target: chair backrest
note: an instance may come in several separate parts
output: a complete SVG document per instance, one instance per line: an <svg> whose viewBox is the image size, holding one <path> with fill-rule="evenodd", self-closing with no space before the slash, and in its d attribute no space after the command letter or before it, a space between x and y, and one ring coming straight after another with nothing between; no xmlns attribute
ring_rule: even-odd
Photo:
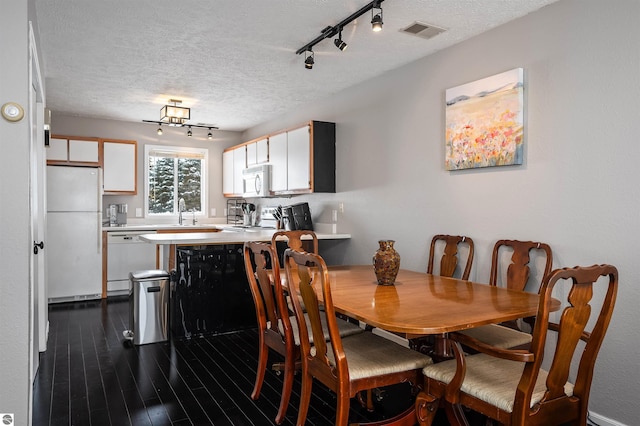
<svg viewBox="0 0 640 426"><path fill-rule="evenodd" d="M299 294L301 297L292 297L300 335L301 356L303 364L307 366L307 371L314 371L314 375L322 375L327 378L332 377L339 382L348 380L347 362L343 348L331 295L328 269L325 262L319 255L287 249L284 255L284 262L288 285L292 294ZM329 342L325 341L325 334L322 327L321 316L325 316L329 337ZM323 309L320 309L320 303L313 286L322 289ZM308 331L310 327L312 332L314 349L312 352Z"/></svg>
<svg viewBox="0 0 640 426"><path fill-rule="evenodd" d="M527 424L525 418L535 413L539 420L534 424L548 424L561 413L568 416L572 413L585 421L595 362L611 318L616 298L618 283L618 270L612 265L594 265L589 267L579 267L558 269L547 275L540 289L541 300L539 307L530 350L534 355L534 361L526 364L515 397L512 424ZM546 382L546 391L541 403L530 409L529 404L543 359L548 330L556 331L558 339ZM553 294L566 294L567 298L557 324L549 321L550 311L549 307L554 287L570 287L562 290L556 290ZM572 398L566 397L564 387L569 378L572 360L579 361ZM597 306L591 307L594 294L598 295ZM591 329L587 328L591 318L597 319ZM584 346L579 346L580 341L584 341Z"/></svg>
<svg viewBox="0 0 640 426"><path fill-rule="evenodd" d="M314 231L310 230L295 230L291 231L276 231L273 235L271 241L272 245L275 247L278 237L286 237L288 247L295 250L300 251L312 252L313 253L318 254L318 240L316 235ZM313 250L305 249L303 241L303 236L310 236L311 248Z"/></svg>
<svg viewBox="0 0 640 426"><path fill-rule="evenodd" d="M540 276L540 283L551 271L553 260L552 251L549 245L541 242L510 240L498 240L494 246L492 257L492 263L489 284L495 286L499 284L500 280L501 262L501 254L505 249L509 248L514 251L511 256L511 263L508 265L503 285L508 288L523 291L527 285L531 272L530 264L532 251L537 251L545 256L545 264L543 273ZM536 291L539 289L540 285L536 285Z"/></svg>
<svg viewBox="0 0 640 426"><path fill-rule="evenodd" d="M440 262L439 276L453 277L459 260L459 246L463 245L467 245L468 249L468 253L466 263L460 279L467 280L470 274L474 256L474 244L471 238L464 236L440 235L435 235L431 241L427 272L433 275L434 267L434 260L436 252L436 245L443 241L445 243Z"/></svg>
<svg viewBox="0 0 640 426"><path fill-rule="evenodd" d="M293 331L288 311L288 307L282 285L280 269L274 247L270 244L257 242L245 242L244 247L244 259L246 272L256 309L256 315L260 331L269 329L274 333L278 333L283 337L283 341L293 342ZM282 324L282 330L278 325Z"/></svg>

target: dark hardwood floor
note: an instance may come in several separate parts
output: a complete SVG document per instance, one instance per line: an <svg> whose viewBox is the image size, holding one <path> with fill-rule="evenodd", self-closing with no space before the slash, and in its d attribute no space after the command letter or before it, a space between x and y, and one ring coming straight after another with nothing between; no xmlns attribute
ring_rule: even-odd
<svg viewBox="0 0 640 426"><path fill-rule="evenodd" d="M275 372L268 371L259 401L250 400L257 362L257 332L253 330L202 338L134 346L124 341L122 332L129 328L129 303L125 297L111 300L69 303L49 306L50 331L47 351L41 355L41 364L34 384L33 425L113 425L273 425L279 402L281 379ZM411 396L407 384L382 390L382 397L373 413L369 413L352 400L350 422L378 420L395 415L411 404ZM307 424L327 426L334 424L335 400L333 392L315 382ZM284 425L295 425L300 384L296 375L296 382ZM438 425L446 425L447 421L440 421ZM279 361L278 355L272 361Z"/></svg>

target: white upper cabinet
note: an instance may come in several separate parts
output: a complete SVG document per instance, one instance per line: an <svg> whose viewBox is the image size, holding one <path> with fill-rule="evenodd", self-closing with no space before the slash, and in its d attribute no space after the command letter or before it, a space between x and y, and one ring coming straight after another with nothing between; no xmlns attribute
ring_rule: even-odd
<svg viewBox="0 0 640 426"><path fill-rule="evenodd" d="M287 190L291 191L300 190L309 191L311 188L311 160L310 126L306 126L301 128L287 132Z"/></svg>
<svg viewBox="0 0 640 426"><path fill-rule="evenodd" d="M47 150L47 164L72 165L80 165L84 166L91 165L96 167L100 165L100 140L97 138L73 138L62 136L52 136L50 140L50 144Z"/></svg>
<svg viewBox="0 0 640 426"><path fill-rule="evenodd" d="M286 191L288 187L287 152L287 131L279 134L271 136L269 140L269 155L271 167L271 191L274 192Z"/></svg>
<svg viewBox="0 0 640 426"><path fill-rule="evenodd" d="M242 176L241 171L244 167L267 162L271 165L271 195L282 195L301 194L319 192L335 192L336 185L335 178L336 150L335 123L315 121L311 121L303 126L263 137L239 146L234 150L230 149L223 154L223 192L225 196L236 196L242 194ZM242 154L246 152L245 161L240 169L239 184L236 183L236 177L231 184L230 152L234 152L242 148ZM234 155L234 173L237 173L240 160ZM228 192L232 187L234 191Z"/></svg>
<svg viewBox="0 0 640 426"><path fill-rule="evenodd" d="M234 194L238 195L242 195L244 191L243 178L242 172L246 167L246 147L244 145L240 147L233 150L234 154L234 175L233 182Z"/></svg>
<svg viewBox="0 0 640 426"><path fill-rule="evenodd" d="M231 196L235 193L233 192L234 184L234 154L233 150L223 152L222 159L223 180L222 185L223 183L223 195L227 196Z"/></svg>
<svg viewBox="0 0 640 426"><path fill-rule="evenodd" d="M244 190L243 185L242 172L246 165L247 158L246 155L246 146L242 145L232 149L229 149L223 152L223 195L229 197L242 196Z"/></svg>
<svg viewBox="0 0 640 426"><path fill-rule="evenodd" d="M136 141L127 141L103 140L103 182L105 194L126 194L135 195L137 192L137 145Z"/></svg>
<svg viewBox="0 0 640 426"><path fill-rule="evenodd" d="M267 163L269 160L268 142L268 138L265 137L254 142L246 143L247 161L247 166L250 166L258 164Z"/></svg>

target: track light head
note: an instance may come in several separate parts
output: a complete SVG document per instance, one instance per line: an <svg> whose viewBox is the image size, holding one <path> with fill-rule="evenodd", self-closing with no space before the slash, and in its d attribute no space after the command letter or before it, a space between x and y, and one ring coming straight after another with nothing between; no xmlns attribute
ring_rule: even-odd
<svg viewBox="0 0 640 426"><path fill-rule="evenodd" d="M208 131L207 138L210 140L214 139L213 138L212 131L211 133L211 128L209 128L209 133Z"/></svg>
<svg viewBox="0 0 640 426"><path fill-rule="evenodd" d="M191 126L189 126L189 131L188 129L187 135L188 137L192 137L192 133Z"/></svg>
<svg viewBox="0 0 640 426"><path fill-rule="evenodd" d="M157 132L158 135L162 135L163 133L163 131L161 127L158 127Z"/></svg>
<svg viewBox="0 0 640 426"><path fill-rule="evenodd" d="M305 68L308 69L312 69L315 62L314 59L314 53L312 50L308 50L305 59Z"/></svg>
<svg viewBox="0 0 640 426"><path fill-rule="evenodd" d="M334 41L335 46L340 50L343 51L348 47L347 43L342 40L342 38L341 34L342 30L339 31L339 36Z"/></svg>
<svg viewBox="0 0 640 426"><path fill-rule="evenodd" d="M372 31L377 32L382 31L383 22L382 15L383 17L383 12L379 2L374 2L371 9L372 13L372 18L371 22L372 26Z"/></svg>

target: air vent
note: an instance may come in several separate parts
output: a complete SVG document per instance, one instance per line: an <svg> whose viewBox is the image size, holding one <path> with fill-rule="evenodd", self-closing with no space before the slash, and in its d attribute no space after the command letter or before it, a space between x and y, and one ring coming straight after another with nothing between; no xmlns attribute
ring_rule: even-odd
<svg viewBox="0 0 640 426"><path fill-rule="evenodd" d="M407 27L400 30L400 31L426 39L429 39L445 31L445 29L437 27L433 25L417 21Z"/></svg>

